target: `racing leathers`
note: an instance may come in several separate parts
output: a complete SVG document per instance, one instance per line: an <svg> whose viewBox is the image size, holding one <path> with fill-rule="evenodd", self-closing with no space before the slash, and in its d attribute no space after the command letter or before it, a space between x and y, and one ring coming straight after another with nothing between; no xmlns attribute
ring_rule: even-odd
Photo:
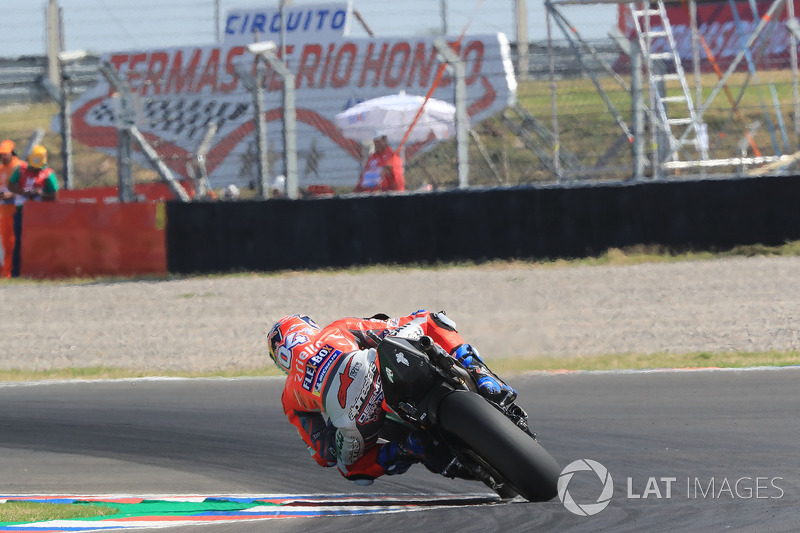
<svg viewBox="0 0 800 533"><path fill-rule="evenodd" d="M350 318L340 319L323 328L316 336L298 346L301 352L293 351L292 360L282 397L282 404L287 417L296 428L317 463L326 467L338 466L339 472L349 480L368 483L381 475L405 472L414 460L411 455L422 450L411 451L396 443L379 441L379 434L384 423L383 392L376 362L376 339L389 335L412 338L428 335L447 352L454 354L459 347L467 346L455 327L455 323L442 312L418 311L411 315L393 319L380 314L368 319ZM482 364L484 375L495 376Z"/></svg>

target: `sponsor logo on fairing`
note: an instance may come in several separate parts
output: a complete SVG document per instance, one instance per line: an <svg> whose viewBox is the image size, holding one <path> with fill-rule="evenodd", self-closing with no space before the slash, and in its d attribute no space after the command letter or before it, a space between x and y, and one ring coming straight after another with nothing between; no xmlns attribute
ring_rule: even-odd
<svg viewBox="0 0 800 533"><path fill-rule="evenodd" d="M321 394L324 382L330 368L342 353L340 350L334 350L319 370L316 378L312 392L315 396L320 396Z"/></svg>
<svg viewBox="0 0 800 533"><path fill-rule="evenodd" d="M305 367L304 377L302 385L304 389L312 392L319 397L323 383L326 374L332 364L342 352L333 348L332 346L326 344L314 355L307 360Z"/></svg>
<svg viewBox="0 0 800 533"><path fill-rule="evenodd" d="M314 376L316 371L315 367L308 363L307 362L305 369L305 373L302 385L304 389L310 391L314 380Z"/></svg>

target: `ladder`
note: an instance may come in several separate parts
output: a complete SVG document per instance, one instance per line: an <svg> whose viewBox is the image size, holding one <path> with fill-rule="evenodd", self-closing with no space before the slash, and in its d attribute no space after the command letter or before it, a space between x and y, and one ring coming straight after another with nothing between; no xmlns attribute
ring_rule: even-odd
<svg viewBox="0 0 800 533"><path fill-rule="evenodd" d="M676 45L663 0L636 2L629 4L642 55L649 86L649 109L651 128L652 166L654 177L659 177L663 172L663 164L673 161L690 160L708 160L708 139L706 126L698 118ZM681 93L666 94L668 81L680 81ZM656 51L654 44L660 45Z"/></svg>

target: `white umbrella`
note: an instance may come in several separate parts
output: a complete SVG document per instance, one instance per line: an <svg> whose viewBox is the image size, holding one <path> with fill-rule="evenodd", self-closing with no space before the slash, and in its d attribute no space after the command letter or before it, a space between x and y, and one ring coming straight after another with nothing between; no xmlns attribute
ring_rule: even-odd
<svg viewBox="0 0 800 533"><path fill-rule="evenodd" d="M336 115L336 123L345 137L360 141L370 140L381 134L385 134L390 142L397 143L401 141L425 101L424 96L410 95L402 93L372 99L362 102ZM455 107L447 102L430 98L426 103L408 138L408 142L419 142L428 139L431 134L438 139L447 139L455 134Z"/></svg>

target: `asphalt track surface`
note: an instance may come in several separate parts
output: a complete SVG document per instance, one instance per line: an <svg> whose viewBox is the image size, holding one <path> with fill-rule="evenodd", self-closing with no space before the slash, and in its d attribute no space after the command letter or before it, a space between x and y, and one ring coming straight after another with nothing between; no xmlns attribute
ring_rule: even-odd
<svg viewBox="0 0 800 533"><path fill-rule="evenodd" d="M519 502L463 505L405 513L355 517L304 518L172 528L167 531L404 531L425 532L478 531L800 531L800 465L798 460L800 369L613 374L526 375L511 378L542 442L563 467L578 459L592 459L607 468L615 486L608 506L594 516L576 516L557 499L546 503ZM282 380L264 378L232 380L143 380L90 383L32 384L0 384L0 494L44 494L211 494L387 494L392 496L488 493L479 483L445 479L416 466L403 476L385 477L366 489L348 483L334 471L316 467L278 407ZM577 472L567 488L577 503L595 503L603 484L591 471Z"/></svg>

